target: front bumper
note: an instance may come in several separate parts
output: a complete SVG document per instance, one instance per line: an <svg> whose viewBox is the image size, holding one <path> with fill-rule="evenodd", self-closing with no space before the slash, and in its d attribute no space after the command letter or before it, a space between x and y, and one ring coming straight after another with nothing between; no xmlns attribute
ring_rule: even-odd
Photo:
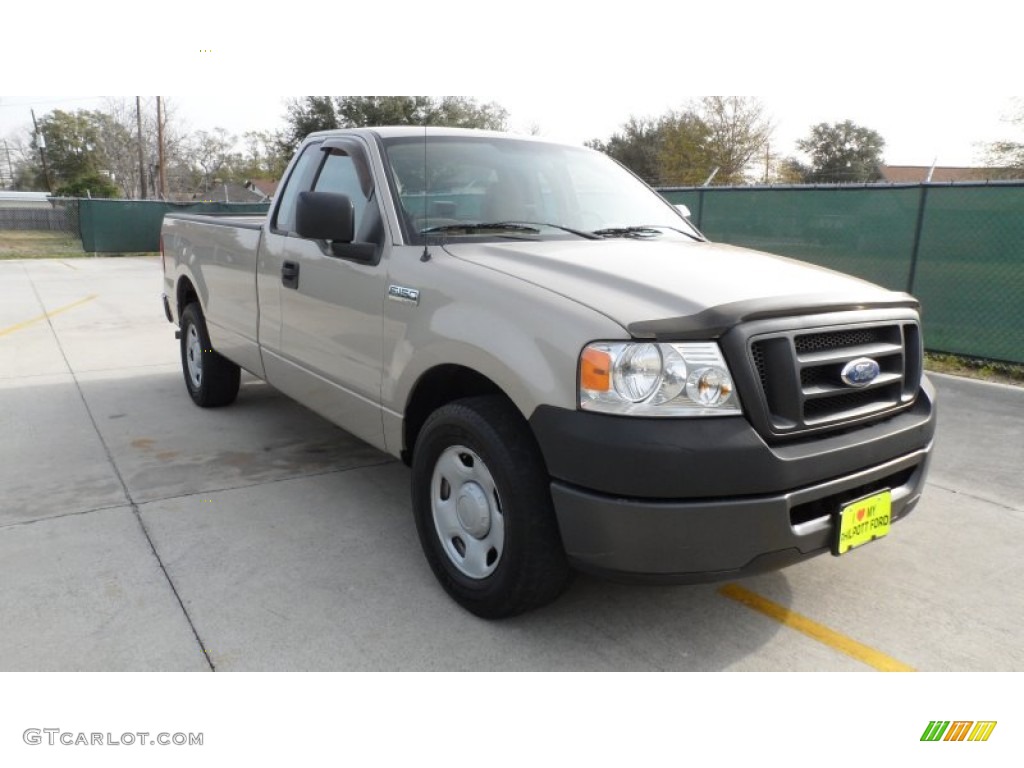
<svg viewBox="0 0 1024 768"><path fill-rule="evenodd" d="M935 428L934 389L926 382L913 409L888 419L837 434L784 444L767 445L743 418L675 420L626 419L575 412L535 413L531 421L552 477L552 496L565 549L572 564L581 570L636 580L681 583L721 580L776 569L831 550L836 513L845 504L887 487L892 491L892 520L902 519L915 507L923 491Z"/></svg>
<svg viewBox="0 0 1024 768"><path fill-rule="evenodd" d="M920 451L840 479L791 492L750 498L665 502L620 498L587 492L554 481L552 494L567 555L574 566L581 570L637 581L692 583L734 578L780 568L829 551L835 534L833 515L841 506L882 488L892 488L892 520L897 521L909 514L922 494L931 445Z"/></svg>

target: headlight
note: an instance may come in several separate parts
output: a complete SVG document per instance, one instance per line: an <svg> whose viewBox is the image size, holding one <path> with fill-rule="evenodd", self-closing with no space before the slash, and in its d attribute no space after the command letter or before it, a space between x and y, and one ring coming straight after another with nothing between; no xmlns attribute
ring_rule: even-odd
<svg viewBox="0 0 1024 768"><path fill-rule="evenodd" d="M717 344L713 342L676 343L596 342L585 347L581 354L579 368L579 403L582 410L637 416L675 417L686 416L736 415L741 414L741 407L735 391L732 376Z"/></svg>

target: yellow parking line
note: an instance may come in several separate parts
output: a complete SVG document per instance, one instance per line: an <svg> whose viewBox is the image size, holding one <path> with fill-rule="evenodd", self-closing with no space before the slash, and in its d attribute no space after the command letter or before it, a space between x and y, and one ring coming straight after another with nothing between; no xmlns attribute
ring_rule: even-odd
<svg viewBox="0 0 1024 768"><path fill-rule="evenodd" d="M769 617L807 636L880 671L899 672L913 672L915 669L874 649L792 611L785 607L760 596L734 583L730 583L720 588L719 593Z"/></svg>
<svg viewBox="0 0 1024 768"><path fill-rule="evenodd" d="M99 294L93 294L86 297L51 311L25 321L0 329L0 337L10 334L42 321L93 300L97 298Z"/></svg>

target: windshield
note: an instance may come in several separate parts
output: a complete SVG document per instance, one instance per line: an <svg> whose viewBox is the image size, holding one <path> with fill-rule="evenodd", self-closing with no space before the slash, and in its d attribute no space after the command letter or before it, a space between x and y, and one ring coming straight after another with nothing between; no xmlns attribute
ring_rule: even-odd
<svg viewBox="0 0 1024 768"><path fill-rule="evenodd" d="M565 239L613 237L673 237L700 238L699 234L668 202L607 156L589 149L504 137L426 136L384 139L384 148L392 170L398 210L402 213L407 242L418 243L439 239Z"/></svg>

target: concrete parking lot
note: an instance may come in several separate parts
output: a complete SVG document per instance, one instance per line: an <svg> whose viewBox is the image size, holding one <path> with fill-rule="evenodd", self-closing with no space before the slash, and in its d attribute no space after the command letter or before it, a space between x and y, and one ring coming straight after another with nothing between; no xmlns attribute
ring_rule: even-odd
<svg viewBox="0 0 1024 768"><path fill-rule="evenodd" d="M939 376L940 428L929 484L920 507L886 539L838 559L826 555L793 568L727 585L672 587L621 586L580 576L561 601L540 611L501 622L480 621L451 602L437 585L421 555L409 507L409 470L248 376L235 406L198 410L185 393L174 335L160 308L160 263L154 258L0 261L0 670L854 670L889 669L988 671L1024 670L1024 560L1024 390Z"/></svg>

